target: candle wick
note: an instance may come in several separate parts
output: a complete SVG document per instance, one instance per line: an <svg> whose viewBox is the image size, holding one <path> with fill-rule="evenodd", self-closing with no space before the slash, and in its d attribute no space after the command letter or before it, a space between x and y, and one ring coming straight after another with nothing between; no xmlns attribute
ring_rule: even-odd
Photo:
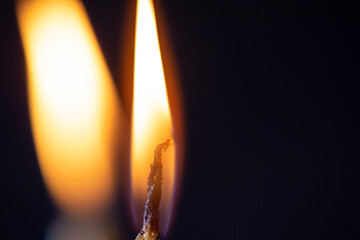
<svg viewBox="0 0 360 240"><path fill-rule="evenodd" d="M151 163L149 176L147 179L147 183L148 185L147 190L148 194L148 198L146 202L145 207L143 219L143 226L136 238L136 240L159 240L159 207L161 198L163 177L162 176L162 156L169 146L169 145L173 143L173 139L167 139L164 143L158 144L154 152L154 161L152 165Z"/></svg>

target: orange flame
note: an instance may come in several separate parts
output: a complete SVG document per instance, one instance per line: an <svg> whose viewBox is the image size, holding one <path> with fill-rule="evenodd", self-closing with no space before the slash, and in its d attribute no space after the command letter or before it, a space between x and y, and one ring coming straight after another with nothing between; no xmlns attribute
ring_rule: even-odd
<svg viewBox="0 0 360 240"><path fill-rule="evenodd" d="M174 138L173 127L170 111L160 50L153 4L151 0L139 0L137 4L135 40L134 84L133 103L132 137L131 142L131 184L134 215L138 226L140 225L144 209L144 205L147 198L147 179L150 169L150 165L153 161L155 146L169 138ZM163 166L163 191L160 208L160 226L169 221L170 213L170 207L174 189L175 173L175 157L176 141L164 155Z"/></svg>
<svg viewBox="0 0 360 240"><path fill-rule="evenodd" d="M111 77L85 10L81 1L19 1L17 5L17 16L25 52L28 74L28 91L31 122L36 149L43 177L52 196L61 208L71 213L78 212L92 212L104 208L112 198L114 190L114 176L112 163L114 156L114 136L117 132L116 126L119 119L118 101Z"/></svg>

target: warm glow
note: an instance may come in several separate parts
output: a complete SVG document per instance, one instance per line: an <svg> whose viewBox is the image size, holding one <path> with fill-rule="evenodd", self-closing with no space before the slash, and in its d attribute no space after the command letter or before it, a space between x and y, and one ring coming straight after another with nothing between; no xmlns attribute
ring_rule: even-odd
<svg viewBox="0 0 360 240"><path fill-rule="evenodd" d="M82 3L76 0L68 1L19 1L17 5L17 15L26 58L28 74L28 91L31 122L36 149L42 173L49 190L55 201L65 210L71 212L83 212L96 211L106 206L113 194L114 188L114 177L112 161L114 157L114 136L118 119L118 101L111 77Z"/></svg>
<svg viewBox="0 0 360 240"><path fill-rule="evenodd" d="M135 216L138 226L141 222L145 202L147 198L147 180L150 170L150 166L153 161L155 148L157 144L161 143L170 138L174 138L173 131L173 126L170 112L160 51L153 5L152 0L139 0L137 5L136 24L135 49L134 91L133 106L132 139L131 146L131 170L132 196ZM165 226L170 216L170 204L172 199L175 171L175 144L172 144L164 155L163 162L163 192L160 209L160 226Z"/></svg>

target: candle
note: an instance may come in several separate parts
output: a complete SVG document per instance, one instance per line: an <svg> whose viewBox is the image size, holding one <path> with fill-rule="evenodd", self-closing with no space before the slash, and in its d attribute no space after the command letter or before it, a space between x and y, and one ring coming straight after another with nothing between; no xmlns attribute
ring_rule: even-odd
<svg viewBox="0 0 360 240"><path fill-rule="evenodd" d="M114 135L118 134L119 104L114 86L84 8L80 1L20 1L17 5L17 14L28 68L29 102L32 129L38 158L43 177L52 197L61 209L70 214L93 214L105 209L115 194L113 166L114 154ZM153 3L149 0L139 0L137 8L134 70L134 81L131 148L131 189L135 219L140 224L146 198L146 178L152 157L154 145L168 138L176 139L175 126L171 111L160 49ZM163 186L154 183L155 188L163 188L161 203L155 210L160 212L160 221L156 217L156 232L167 231L172 212L175 192L176 158L176 151L179 140L174 144L165 143L167 151L164 155L166 161L161 166L161 174L164 180ZM163 152L159 149L158 156L162 156ZM149 200L147 207L153 203ZM149 191L149 196L155 193ZM160 202L160 196L156 201Z"/></svg>

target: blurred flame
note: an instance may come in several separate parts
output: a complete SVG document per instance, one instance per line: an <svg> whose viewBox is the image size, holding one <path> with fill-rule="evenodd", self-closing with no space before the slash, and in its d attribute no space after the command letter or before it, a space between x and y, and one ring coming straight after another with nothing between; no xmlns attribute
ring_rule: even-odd
<svg viewBox="0 0 360 240"><path fill-rule="evenodd" d="M26 57L28 76L28 91L31 122L36 149L42 173L48 188L55 201L65 210L71 212L87 212L96 211L106 206L112 198L114 187L114 175L112 167L112 162L114 155L114 136L119 115L118 101L113 83L85 10L81 2L74 0L65 1L19 1L17 5L17 16Z"/></svg>
<svg viewBox="0 0 360 240"><path fill-rule="evenodd" d="M139 227L142 222L142 217L144 209L144 205L147 198L147 180L150 170L150 166L153 161L155 147L169 138L174 138L173 131L173 125L170 113L164 74L157 33L156 21L153 4L151 0L139 0L137 4L135 43L134 82L133 107L132 136L131 143L131 181L133 212L136 224ZM175 173L175 144L172 144L164 155L163 166L163 186L162 197L160 207L160 227L164 228L170 217L170 207L173 194Z"/></svg>

